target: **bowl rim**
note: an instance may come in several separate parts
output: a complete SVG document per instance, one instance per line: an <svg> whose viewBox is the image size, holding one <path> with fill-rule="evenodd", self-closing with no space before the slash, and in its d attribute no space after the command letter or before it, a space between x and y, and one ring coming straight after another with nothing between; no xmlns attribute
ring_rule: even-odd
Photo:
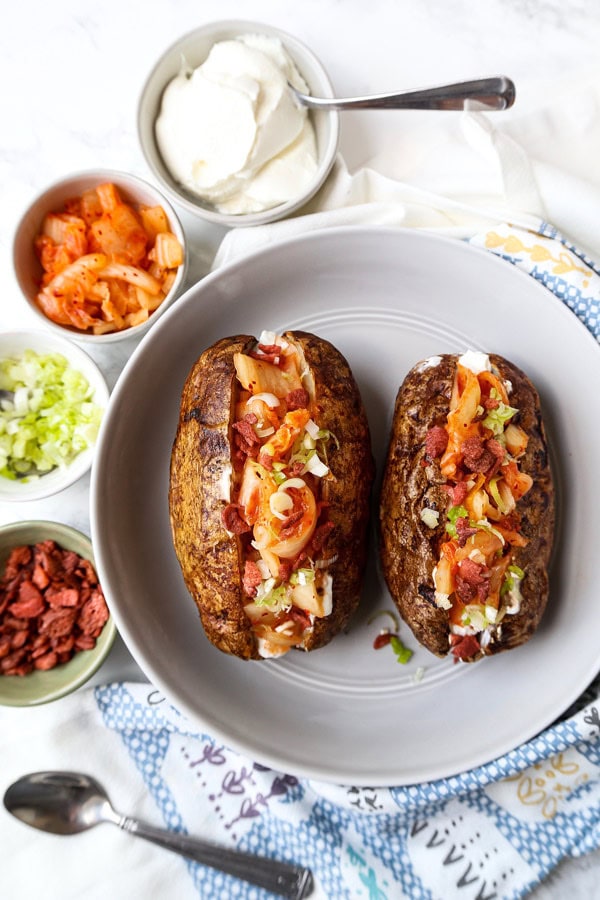
<svg viewBox="0 0 600 900"><path fill-rule="evenodd" d="M181 48L190 44L194 39L208 36L214 32L235 32L238 36L247 33L262 33L280 39L304 78L305 76L297 56L307 57L322 81L322 97L334 97L334 89L328 73L320 59L302 40L277 26L246 19L224 19L204 24L183 34L162 52L147 75L139 97L137 109L137 134L142 153L151 172L171 198L189 212L215 224L228 227L246 227L270 223L291 215L307 204L322 186L330 173L337 155L340 137L340 120L338 111L326 111L330 127L328 140L318 161L317 170L309 187L300 197L289 200L268 209L253 213L237 214L221 213L209 206L202 205L201 197L196 197L177 182L170 174L165 164L157 165L154 155L146 144L145 130L150 134L150 142L155 150L156 157L161 158L155 135L156 116L153 112L152 123L148 126L149 112L146 108L149 102L149 95L154 91L153 84L161 67L169 57L180 51L180 57L185 58ZM160 90L159 108L163 94L168 82ZM215 41L229 39L216 35ZM309 116L314 117L315 111L309 110Z"/></svg>
<svg viewBox="0 0 600 900"><path fill-rule="evenodd" d="M82 169L56 178L36 194L23 208L13 234L11 259L13 271L21 296L38 321L55 333L81 343L97 344L112 343L141 336L148 330L182 291L188 271L189 257L186 234L178 214L170 199L161 188L138 174L108 167ZM171 228L183 247L184 259L178 270L171 289L157 309L152 312L147 321L120 331L96 335L78 331L54 322L39 309L21 276L21 268L18 262L20 241L24 239L24 231L34 217L34 211L46 198L59 193L71 183L78 181L88 181L97 183L112 182L126 192L133 193L136 187L154 194L167 215ZM48 208L39 218L38 228L44 215L52 209Z"/></svg>
<svg viewBox="0 0 600 900"><path fill-rule="evenodd" d="M42 353L60 353L66 357L70 364L90 380L93 375L94 399L106 412L110 399L110 391L104 374L93 358L81 347L61 333L39 329L19 329L0 331L0 359L11 358L2 351L2 343L14 341L23 344L23 351L29 349ZM53 470L40 477L38 481L21 485L23 489L13 493L8 493L5 484L8 480L12 486L14 481L0 477L0 502L17 503L39 500L55 495L75 483L91 469L95 450L95 444L80 453L65 469ZM44 482L48 476L52 476L49 481ZM37 341L41 342L36 346Z"/></svg>
<svg viewBox="0 0 600 900"><path fill-rule="evenodd" d="M79 651L75 658L86 652L91 655L87 659L87 665L78 664L79 673L65 684L45 691L34 698L25 699L17 696L2 697L2 678L11 676L0 676L0 706L23 708L38 706L52 702L73 693L81 687L97 672L108 656L115 640L117 632L116 623L109 609L109 618L105 624L94 648L89 651ZM97 571L91 537L73 526L56 521L44 519L29 519L0 525L0 539L13 532L17 535L33 528L53 532L56 536L46 538L61 543L61 537L76 542L81 542L89 548L87 557ZM40 681L43 676L43 672L33 673L19 678L19 684L26 686L31 675L37 674ZM72 660L62 664L62 672L66 671ZM0 575L4 575L2 566Z"/></svg>

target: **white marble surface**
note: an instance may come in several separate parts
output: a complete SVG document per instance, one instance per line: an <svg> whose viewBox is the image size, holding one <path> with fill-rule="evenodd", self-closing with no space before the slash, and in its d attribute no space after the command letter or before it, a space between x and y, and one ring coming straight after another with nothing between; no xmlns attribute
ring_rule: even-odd
<svg viewBox="0 0 600 900"><path fill-rule="evenodd" d="M370 0L306 0L294 4L271 0L202 0L148 0L136 4L115 0L54 0L53 4L12 3L0 33L0 94L2 207L0 217L0 309L2 330L34 327L37 322L21 300L11 267L12 235L20 214L39 190L66 173L96 167L113 167L151 178L136 139L136 104L146 75L163 49L184 33L212 19L250 18L282 27L308 44L324 61L339 95L354 95L498 73L509 74L518 84L518 104L505 121L523 125L523 115L541 100L578 105L568 88L595 59L600 41L600 10L595 0L488 0L484 3L471 0ZM351 171L368 164L383 173L434 191L449 189L438 177L435 159L453 126L431 113L404 114L371 112L343 115L340 149ZM50 518L69 523L89 533L89 475L59 495L37 502L0 505L0 524L32 518ZM600 851L583 859L564 863L533 895L539 900L600 898L600 855ZM223 231L181 214L193 252L188 282L193 283L207 271ZM552 144L536 145L537 156L600 188L599 167L590 165L590 155L574 140L571 154L559 158ZM105 666L95 680L144 677L119 639ZM112 387L135 342L127 341L92 351Z"/></svg>

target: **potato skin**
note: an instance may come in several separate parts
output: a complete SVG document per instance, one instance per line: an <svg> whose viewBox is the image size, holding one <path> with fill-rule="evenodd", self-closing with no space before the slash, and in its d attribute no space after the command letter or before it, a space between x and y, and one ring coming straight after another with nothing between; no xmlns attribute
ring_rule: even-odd
<svg viewBox="0 0 600 900"><path fill-rule="evenodd" d="M420 642L435 655L443 657L449 653L448 613L435 605L433 571L437 561L436 549L445 529L445 515L449 502L438 460L428 461L425 451L425 438L430 428L446 422L458 355L444 354L437 365L417 364L407 375L397 394L379 505L380 551L383 572L391 595L401 615ZM519 461L521 470L533 478L533 487L517 504L522 520L522 534L530 541L526 547L517 549L513 561L526 572L521 587L522 600L520 612L503 618L500 637L492 641L485 650L486 655L513 648L528 641L538 626L547 603L549 590L548 569L554 534L554 492L539 398L536 389L522 370L498 354L490 354L491 363L512 386L510 402L519 409L518 422L530 438L527 449ZM440 524L432 530L420 519L420 512L426 505L440 511Z"/></svg>
<svg viewBox="0 0 600 900"><path fill-rule="evenodd" d="M254 634L243 607L248 601L242 587L243 563L240 538L227 532L220 517L226 504L221 495L222 475L231 465L234 398L237 392L234 353L247 353L256 342L253 336L241 335L221 339L204 352L192 368L183 388L178 428L171 455L169 502L171 525L175 549L187 587L196 604L208 639L221 650L244 659L261 659ZM339 556L329 569L333 579L333 612L324 619L315 619L314 629L302 649L311 650L321 647L346 626L359 601L366 558L370 494L374 471L367 420L358 388L345 358L332 344L307 332L287 332L284 337L299 344L313 375L320 426L333 432L341 445L328 460L332 479L328 478L324 498L329 504L329 518L336 524L328 544ZM354 477L357 470L363 473L361 478Z"/></svg>
<svg viewBox="0 0 600 900"><path fill-rule="evenodd" d="M169 501L171 525L175 549L187 587L197 606L206 635L221 650L246 659L258 657L253 635L241 602L240 540L229 535L221 520L222 499L220 483L225 465L230 464L230 442L232 418L232 394L236 377L233 358L235 352L247 352L254 343L252 336L241 335L221 340L206 350L193 366L183 387L178 428L171 454Z"/></svg>

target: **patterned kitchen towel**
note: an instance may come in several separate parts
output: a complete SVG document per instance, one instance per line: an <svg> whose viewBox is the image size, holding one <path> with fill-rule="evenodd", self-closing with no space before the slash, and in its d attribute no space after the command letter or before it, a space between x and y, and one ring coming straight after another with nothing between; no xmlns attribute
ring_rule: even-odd
<svg viewBox="0 0 600 900"><path fill-rule="evenodd" d="M121 737L123 747L170 829L200 835L258 854L289 860L311 867L316 880L314 897L332 900L502 900L523 897L565 857L580 855L600 846L600 678L581 701L586 704L522 746L485 766L445 780L398 788L344 787L298 778L262 767L198 732L149 685L112 684L95 688L95 697L106 726ZM188 861L186 870L200 900L265 900L270 894Z"/></svg>
<svg viewBox="0 0 600 900"><path fill-rule="evenodd" d="M537 231L531 231L506 224L492 227L470 238L469 243L487 249L525 271L545 286L571 309L595 337L600 341L600 267L559 233L555 227L547 223L541 223Z"/></svg>

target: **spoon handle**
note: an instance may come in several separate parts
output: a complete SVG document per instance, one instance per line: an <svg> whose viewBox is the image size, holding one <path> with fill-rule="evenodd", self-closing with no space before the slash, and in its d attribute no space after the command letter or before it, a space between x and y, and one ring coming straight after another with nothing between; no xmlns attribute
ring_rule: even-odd
<svg viewBox="0 0 600 900"><path fill-rule="evenodd" d="M301 105L315 109L341 110L356 109L410 109L455 110L469 109L484 110L505 110L514 104L516 93L515 84L505 76L496 76L424 89L343 99L335 98L316 98L291 89Z"/></svg>
<svg viewBox="0 0 600 900"><path fill-rule="evenodd" d="M116 823L123 830L205 865L246 881L290 900L301 900L312 893L313 883L311 871L307 868L271 859L216 845L210 842L161 829L130 817L121 816Z"/></svg>

